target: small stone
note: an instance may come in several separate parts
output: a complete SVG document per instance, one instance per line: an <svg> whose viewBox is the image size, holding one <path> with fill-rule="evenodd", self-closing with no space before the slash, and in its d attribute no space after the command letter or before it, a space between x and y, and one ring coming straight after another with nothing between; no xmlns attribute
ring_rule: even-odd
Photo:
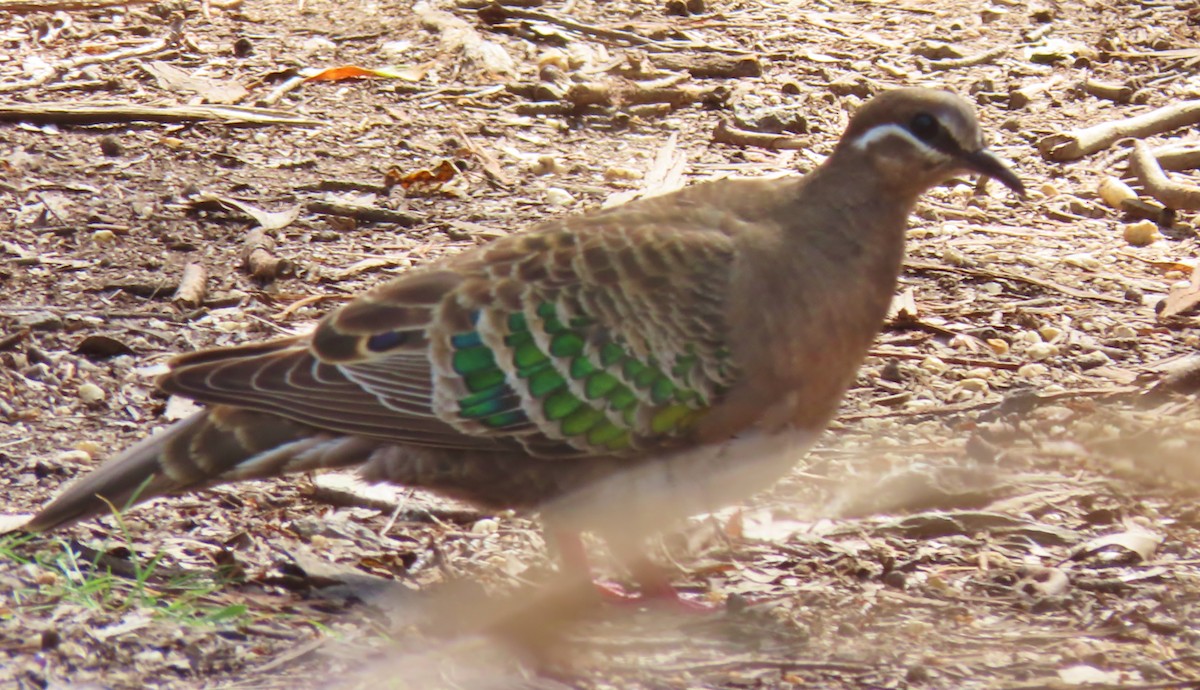
<svg viewBox="0 0 1200 690"><path fill-rule="evenodd" d="M611 166L604 171L604 178L608 181L633 181L642 179L643 173L639 170L632 168L621 166Z"/></svg>
<svg viewBox="0 0 1200 690"><path fill-rule="evenodd" d="M1017 375L1023 378L1030 379L1036 379L1045 376L1049 371L1048 367L1042 364L1035 363L1031 363L1021 366L1017 371Z"/></svg>
<svg viewBox="0 0 1200 690"><path fill-rule="evenodd" d="M1008 11L1005 8L993 6L987 6L981 10L981 19L984 24L987 24L1004 18L1008 15Z"/></svg>
<svg viewBox="0 0 1200 690"><path fill-rule="evenodd" d="M1068 256L1063 257L1063 262L1071 266L1093 270L1101 268L1102 264L1094 255L1084 252L1066 255Z"/></svg>
<svg viewBox="0 0 1200 690"><path fill-rule="evenodd" d="M983 294L992 295L999 295L1004 289L1000 283L994 281L990 281L980 285L979 289Z"/></svg>
<svg viewBox="0 0 1200 690"><path fill-rule="evenodd" d="M943 249L941 257L943 262L951 266L962 267L967 265L969 261L963 253L952 247L947 246Z"/></svg>
<svg viewBox="0 0 1200 690"><path fill-rule="evenodd" d="M575 203L575 199L570 193L565 190L560 188L553 187L546 190L546 202L552 206L567 206Z"/></svg>
<svg viewBox="0 0 1200 690"><path fill-rule="evenodd" d="M384 57L393 62L401 62L411 57L413 52L413 45L411 41L405 40L394 40L385 42L378 48L378 52Z"/></svg>
<svg viewBox="0 0 1200 690"><path fill-rule="evenodd" d="M92 457L96 457L102 450L99 444L90 440L84 440L74 444L74 449L85 453Z"/></svg>
<svg viewBox="0 0 1200 690"><path fill-rule="evenodd" d="M55 462L65 464L86 464L90 462L92 457L89 453L79 450L69 450L58 454L54 457Z"/></svg>
<svg viewBox="0 0 1200 690"><path fill-rule="evenodd" d="M1059 338L1062 334L1062 330L1053 326L1044 326L1038 330L1038 333L1044 342L1052 342Z"/></svg>
<svg viewBox="0 0 1200 690"><path fill-rule="evenodd" d="M965 378L958 383L959 387L964 390L976 393L989 391L989 385L986 380L979 378Z"/></svg>
<svg viewBox="0 0 1200 690"><path fill-rule="evenodd" d="M935 374L942 374L949 370L949 366L942 360L934 356L929 356L922 360L918 366L922 369Z"/></svg>
<svg viewBox="0 0 1200 690"><path fill-rule="evenodd" d="M1035 331L1024 331L1017 337L1017 341L1022 344L1028 346L1042 342L1043 342L1039 333Z"/></svg>
<svg viewBox="0 0 1200 690"><path fill-rule="evenodd" d="M1129 326L1124 324L1120 324L1113 328L1111 335L1114 339L1123 340L1132 340L1137 338L1137 334L1136 330Z"/></svg>
<svg viewBox="0 0 1200 690"><path fill-rule="evenodd" d="M118 157L122 154L123 150L119 140L115 137L107 135L101 137L98 142L102 153L107 157Z"/></svg>
<svg viewBox="0 0 1200 690"><path fill-rule="evenodd" d="M1076 357L1074 361L1076 365L1085 370L1107 365L1111 363L1111 359L1106 353L1096 350Z"/></svg>
<svg viewBox="0 0 1200 690"><path fill-rule="evenodd" d="M1059 192L1055 186L1051 183L1047 182L1039 186L1039 190L1044 197L1051 198L1058 196Z"/></svg>
<svg viewBox="0 0 1200 690"><path fill-rule="evenodd" d="M1007 341L996 338L992 338L985 341L995 354L1001 356L1008 354L1010 347Z"/></svg>
<svg viewBox="0 0 1200 690"><path fill-rule="evenodd" d="M235 57L240 58L245 58L250 56L253 52L254 43L246 37L239 37L234 42L232 46L232 52Z"/></svg>
<svg viewBox="0 0 1200 690"><path fill-rule="evenodd" d="M1147 220L1143 220L1135 223L1126 224L1123 229L1123 236L1126 242L1134 246L1146 246L1151 244L1161 237L1157 226L1153 221Z"/></svg>
<svg viewBox="0 0 1200 690"><path fill-rule="evenodd" d="M103 401L106 397L105 391L100 387L93 383L83 383L78 390L78 396L85 404L97 404Z"/></svg>
<svg viewBox="0 0 1200 690"><path fill-rule="evenodd" d="M549 65L556 67L564 72L570 71L570 65L569 58L566 52L556 48L552 48L543 52L538 59L538 66L539 68Z"/></svg>
<svg viewBox="0 0 1200 690"><path fill-rule="evenodd" d="M536 175L544 175L563 172L563 167L555 156L547 154L539 156L534 160L529 163L529 168L532 173Z"/></svg>
<svg viewBox="0 0 1200 690"><path fill-rule="evenodd" d="M108 244L114 242L116 239L116 235L110 230L102 229L94 232L91 238L94 243L99 244Z"/></svg>
<svg viewBox="0 0 1200 690"><path fill-rule="evenodd" d="M1041 361L1057 355L1060 349L1054 345L1042 342L1044 343L1036 343L1032 345L1027 349L1026 354L1029 358L1035 361Z"/></svg>
<svg viewBox="0 0 1200 690"><path fill-rule="evenodd" d="M478 535L485 535L498 533L499 527L499 522L491 518L477 520L471 527L471 533Z"/></svg>

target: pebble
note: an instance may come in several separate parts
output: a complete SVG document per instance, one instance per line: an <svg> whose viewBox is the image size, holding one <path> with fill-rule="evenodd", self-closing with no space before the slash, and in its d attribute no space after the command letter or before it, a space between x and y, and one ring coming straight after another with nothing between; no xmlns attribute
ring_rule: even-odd
<svg viewBox="0 0 1200 690"><path fill-rule="evenodd" d="M547 154L540 155L529 164L530 171L536 175L544 175L563 172L563 167L555 156Z"/></svg>
<svg viewBox="0 0 1200 690"><path fill-rule="evenodd" d="M1082 369L1090 369L1106 365L1111 363L1111 359L1106 353L1096 350L1091 352L1081 355L1074 360L1076 364Z"/></svg>
<svg viewBox="0 0 1200 690"><path fill-rule="evenodd" d="M937 374L945 373L950 367L942 360L934 356L929 356L922 360L918 366L922 369Z"/></svg>
<svg viewBox="0 0 1200 690"><path fill-rule="evenodd" d="M1060 337L1063 332L1061 329L1051 326L1046 326L1039 329L1038 333L1044 342L1052 342Z"/></svg>
<svg viewBox="0 0 1200 690"><path fill-rule="evenodd" d="M568 192L562 188L551 187L546 190L546 199L547 203L553 206L565 206L575 203L575 198Z"/></svg>
<svg viewBox="0 0 1200 690"><path fill-rule="evenodd" d="M81 450L69 450L58 454L54 459L56 462L66 464L85 464L90 462L92 458L91 454Z"/></svg>
<svg viewBox="0 0 1200 690"><path fill-rule="evenodd" d="M486 518L476 521L471 527L471 533L478 535L485 535L498 533L499 527L499 523L496 519Z"/></svg>
<svg viewBox="0 0 1200 690"><path fill-rule="evenodd" d="M962 267L968 265L969 261L963 253L952 247L945 247L942 252L941 258L943 262L951 266Z"/></svg>
<svg viewBox="0 0 1200 690"><path fill-rule="evenodd" d="M633 168L622 166L611 166L604 171L604 178L608 181L632 181L642 179L643 173L639 170Z"/></svg>
<svg viewBox="0 0 1200 690"><path fill-rule="evenodd" d="M1101 268L1102 265L1100 260L1090 253L1083 252L1071 254L1063 257L1063 262L1071 266L1095 270Z"/></svg>
<svg viewBox="0 0 1200 690"><path fill-rule="evenodd" d="M964 390L977 393L989 391L989 385L987 381L981 378L972 377L961 380L958 385Z"/></svg>
<svg viewBox="0 0 1200 690"><path fill-rule="evenodd" d="M106 397L105 391L100 387L93 383L84 383L79 386L78 391L78 395L81 400L88 404L95 404L103 401Z"/></svg>
<svg viewBox="0 0 1200 690"><path fill-rule="evenodd" d="M1017 375L1023 378L1033 379L1042 377L1048 374L1049 370L1047 366L1036 363L1022 365L1017 371Z"/></svg>
<svg viewBox="0 0 1200 690"><path fill-rule="evenodd" d="M1042 342L1033 344L1027 349L1026 354L1029 358L1035 361L1041 361L1057 355L1060 352L1057 346L1047 343Z"/></svg>
<svg viewBox="0 0 1200 690"><path fill-rule="evenodd" d="M1153 221L1147 220L1142 220L1137 222L1124 225L1123 230L1123 236L1126 242L1131 245L1140 247L1149 245L1153 243L1161 237L1157 226Z"/></svg>

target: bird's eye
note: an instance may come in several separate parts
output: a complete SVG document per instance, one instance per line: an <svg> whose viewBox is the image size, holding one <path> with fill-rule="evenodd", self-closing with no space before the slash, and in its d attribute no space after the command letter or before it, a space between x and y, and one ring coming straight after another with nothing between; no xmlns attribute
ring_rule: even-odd
<svg viewBox="0 0 1200 690"><path fill-rule="evenodd" d="M909 123L909 129L917 138L923 141L930 141L937 135L940 129L940 125L935 117L927 113L922 112L914 116Z"/></svg>

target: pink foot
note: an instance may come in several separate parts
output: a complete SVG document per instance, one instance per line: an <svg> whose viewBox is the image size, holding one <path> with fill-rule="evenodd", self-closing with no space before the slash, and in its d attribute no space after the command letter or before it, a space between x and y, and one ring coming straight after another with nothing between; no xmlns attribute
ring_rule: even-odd
<svg viewBox="0 0 1200 690"><path fill-rule="evenodd" d="M724 610L724 604L714 603L686 596L671 586L664 588L656 587L645 589L640 593L631 593L617 583L597 580L592 583L602 600L608 603L621 606L633 606L639 608L657 608L689 613L711 613Z"/></svg>

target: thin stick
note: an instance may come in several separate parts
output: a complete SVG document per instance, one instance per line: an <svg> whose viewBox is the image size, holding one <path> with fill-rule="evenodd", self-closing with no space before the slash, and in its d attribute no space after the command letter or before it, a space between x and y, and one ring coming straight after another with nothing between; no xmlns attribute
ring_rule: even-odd
<svg viewBox="0 0 1200 690"><path fill-rule="evenodd" d="M1200 100L1192 100L1164 107L1127 119L1102 123L1091 127L1070 132L1049 135L1038 142L1038 147L1045 159L1058 162L1074 160L1108 148L1121 139L1132 137L1141 138L1200 123Z"/></svg>
<svg viewBox="0 0 1200 690"><path fill-rule="evenodd" d="M1154 154L1144 141L1135 141L1129 156L1129 171L1141 182L1145 193L1159 201L1169 208L1179 210L1200 210L1200 187L1193 186L1170 180L1163 171Z"/></svg>
<svg viewBox="0 0 1200 690"><path fill-rule="evenodd" d="M217 121L240 124L269 124L303 126L322 125L322 122L283 111L239 106L219 105L198 105L159 107L120 103L101 104L61 102L0 106L0 122L26 122L38 124L83 125L136 121L171 122ZM0 85L1 93L7 85Z"/></svg>

